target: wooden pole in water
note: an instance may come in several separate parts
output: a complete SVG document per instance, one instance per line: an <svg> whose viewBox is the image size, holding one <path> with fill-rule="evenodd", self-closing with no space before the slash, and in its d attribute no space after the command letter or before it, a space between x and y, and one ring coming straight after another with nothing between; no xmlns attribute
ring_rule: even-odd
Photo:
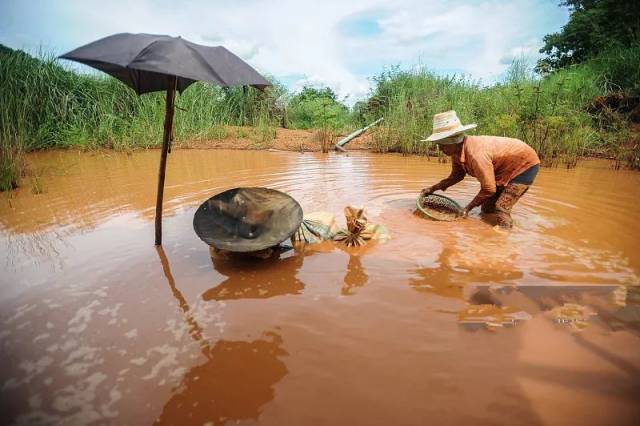
<svg viewBox="0 0 640 426"><path fill-rule="evenodd" d="M161 246L162 242L162 210L167 154L169 149L172 132L175 103L175 99L177 80L177 76L168 76L168 86L166 94L166 105L163 141L160 161L158 183L155 222L155 246Z"/></svg>

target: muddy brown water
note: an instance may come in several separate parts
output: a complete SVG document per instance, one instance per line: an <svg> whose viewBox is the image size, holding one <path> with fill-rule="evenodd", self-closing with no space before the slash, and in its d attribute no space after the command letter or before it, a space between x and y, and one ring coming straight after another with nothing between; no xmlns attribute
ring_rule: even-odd
<svg viewBox="0 0 640 426"><path fill-rule="evenodd" d="M448 166L422 158L372 154L330 155L272 152L180 150L170 154L165 198L164 251L153 248L153 223L158 153L45 153L28 156L42 186L27 179L23 188L0 201L0 406L4 423L105 424L423 425L428 424L638 424L640 385L640 217L640 174L613 170L596 161L572 170L542 169L535 185L514 209L515 228L510 234L496 231L474 211L468 219L449 223L428 221L413 214L418 190L448 174ZM279 260L247 263L214 260L192 229L192 218L198 204L217 192L239 186L264 186L288 192L308 211L330 211L344 224L343 207L363 204L371 221L387 226L391 240L352 250L328 243L286 253ZM460 202L469 202L479 185L469 178L446 193Z"/></svg>

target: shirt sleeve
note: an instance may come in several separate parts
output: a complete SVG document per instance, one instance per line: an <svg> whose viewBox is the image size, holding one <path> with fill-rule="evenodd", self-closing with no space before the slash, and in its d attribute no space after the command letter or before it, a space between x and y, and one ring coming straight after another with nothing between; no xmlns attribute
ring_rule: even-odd
<svg viewBox="0 0 640 426"><path fill-rule="evenodd" d="M452 170L449 176L440 182L440 185L445 189L463 180L466 174L465 170L461 164L455 161L452 161Z"/></svg>
<svg viewBox="0 0 640 426"><path fill-rule="evenodd" d="M475 158L471 159L472 167L481 186L480 190L470 204L473 207L480 205L487 199L496 193L496 184L494 167L491 159L487 153L483 153Z"/></svg>

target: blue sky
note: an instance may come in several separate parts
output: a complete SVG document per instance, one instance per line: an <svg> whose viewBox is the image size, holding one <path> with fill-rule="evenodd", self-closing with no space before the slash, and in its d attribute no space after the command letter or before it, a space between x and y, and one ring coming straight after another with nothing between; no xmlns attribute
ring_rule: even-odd
<svg viewBox="0 0 640 426"><path fill-rule="evenodd" d="M440 73L459 73L490 83L499 78L513 58L523 56L535 62L544 35L558 30L568 21L568 10L558 6L559 0L439 0L354 0L350 1L258 0L219 1L119 0L104 1L83 0L1 0L0 5L0 43L32 52L40 48L59 54L104 36L120 32L139 32L180 35L195 42L211 45L224 45L261 71L273 75L295 91L306 84L330 86L350 103L365 97L371 86L370 78L393 64L408 68L423 66Z"/></svg>

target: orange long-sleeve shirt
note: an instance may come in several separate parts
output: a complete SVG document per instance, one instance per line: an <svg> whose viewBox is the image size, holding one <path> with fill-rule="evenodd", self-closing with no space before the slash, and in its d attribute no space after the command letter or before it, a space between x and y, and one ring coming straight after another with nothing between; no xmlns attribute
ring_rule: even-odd
<svg viewBox="0 0 640 426"><path fill-rule="evenodd" d="M448 187L462 180L466 174L476 177L480 183L481 189L472 202L470 203L471 207L475 207L494 194L497 186L504 186L512 179L531 167L540 163L539 157L531 147L522 141L514 138L487 136L466 136L463 142L461 154L452 156L452 173L442 182Z"/></svg>

